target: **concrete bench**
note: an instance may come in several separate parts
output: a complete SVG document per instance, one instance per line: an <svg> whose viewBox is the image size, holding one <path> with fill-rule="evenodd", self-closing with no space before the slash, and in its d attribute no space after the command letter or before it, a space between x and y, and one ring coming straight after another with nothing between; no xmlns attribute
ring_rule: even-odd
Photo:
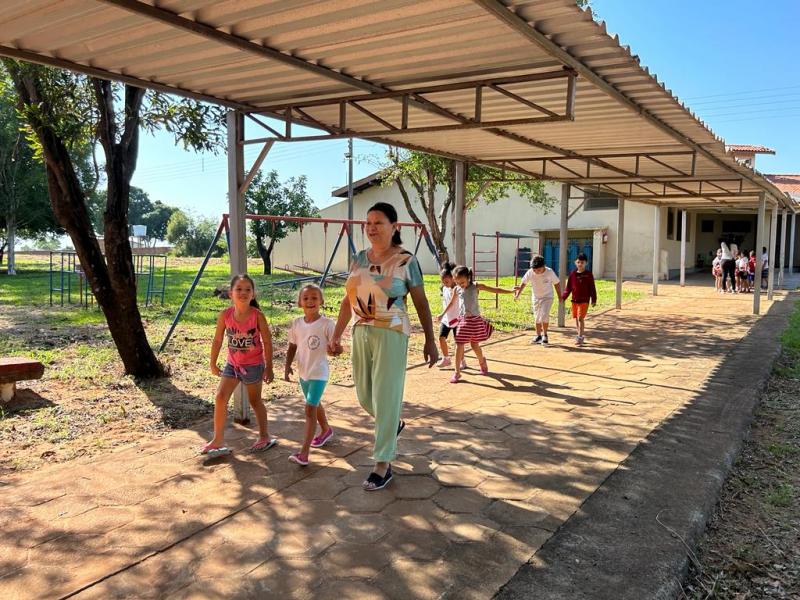
<svg viewBox="0 0 800 600"><path fill-rule="evenodd" d="M41 362L24 358L13 358L0 358L0 402L9 402L14 398L16 390L16 381L40 379L44 372L44 366Z"/></svg>

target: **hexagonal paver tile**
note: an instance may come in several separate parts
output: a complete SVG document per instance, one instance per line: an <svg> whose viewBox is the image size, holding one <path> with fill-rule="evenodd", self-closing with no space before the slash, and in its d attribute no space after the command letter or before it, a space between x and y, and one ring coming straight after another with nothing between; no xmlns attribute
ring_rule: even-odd
<svg viewBox="0 0 800 600"><path fill-rule="evenodd" d="M121 485L105 491L94 498L99 506L129 506L141 503L158 495L158 489L156 485Z"/></svg>
<svg viewBox="0 0 800 600"><path fill-rule="evenodd" d="M463 465L443 465L436 468L433 475L441 484L454 487L475 487L482 483L487 478L486 473L482 470L473 466Z"/></svg>
<svg viewBox="0 0 800 600"><path fill-rule="evenodd" d="M478 461L478 457L474 454L466 450L453 448L454 449L443 449L434 451L429 456L430 460L439 465L471 465ZM461 443L462 449L464 444Z"/></svg>
<svg viewBox="0 0 800 600"><path fill-rule="evenodd" d="M429 476L419 475L411 475L397 478L395 485L395 494L398 499L423 499L428 498L435 494L440 489L440 485L436 480Z"/></svg>
<svg viewBox="0 0 800 600"><path fill-rule="evenodd" d="M440 507L445 510L452 513L475 513L479 512L488 506L493 501L479 492L472 488L460 488L448 487L442 489L433 497L433 501Z"/></svg>
<svg viewBox="0 0 800 600"><path fill-rule="evenodd" d="M442 555L448 547L449 543L446 537L435 530L431 530L427 522L424 528L415 528L407 524L389 534L382 542L391 549L393 555L428 560L434 560Z"/></svg>
<svg viewBox="0 0 800 600"><path fill-rule="evenodd" d="M496 430L501 430L509 425L510 421L504 417L493 415L481 415L469 420L468 422L471 426L479 429Z"/></svg>
<svg viewBox="0 0 800 600"><path fill-rule="evenodd" d="M534 493L535 489L529 484L522 482L501 478L492 478L486 480L478 486L479 491L488 497L497 499L526 500Z"/></svg>
<svg viewBox="0 0 800 600"><path fill-rule="evenodd" d="M392 556L391 549L383 545L342 543L338 542L320 558L321 570L326 574L358 578L372 578L391 561Z"/></svg>
<svg viewBox="0 0 800 600"><path fill-rule="evenodd" d="M496 522L490 519L480 515L470 514L452 514L434 523L437 530L450 540L454 542L484 542L493 535L500 529L500 525Z"/></svg>
<svg viewBox="0 0 800 600"><path fill-rule="evenodd" d="M297 531L284 534L285 533L277 532L269 543L269 545L276 556L283 558L298 558L302 557L313 558L319 555L335 542L334 537L323 531L306 531Z"/></svg>
<svg viewBox="0 0 800 600"><path fill-rule="evenodd" d="M194 571L196 578L224 578L247 573L262 563L275 556L268 542L254 543L246 543L226 541L214 548L209 555L197 560L197 565Z"/></svg>
<svg viewBox="0 0 800 600"><path fill-rule="evenodd" d="M344 599L361 600L389 600L390 597L380 590L376 588L374 584L365 582L346 580L340 580L329 584L325 584L318 590L314 594L315 600L340 600Z"/></svg>
<svg viewBox="0 0 800 600"><path fill-rule="evenodd" d="M396 499L392 484L386 488L372 492L367 492L360 488L351 488L344 491L335 498L335 502L337 506L349 512L362 513L375 512L379 512Z"/></svg>
<svg viewBox="0 0 800 600"><path fill-rule="evenodd" d="M322 527L338 541L362 544L373 544L390 532L389 524L386 517L380 514L357 514L338 517Z"/></svg>
<svg viewBox="0 0 800 600"><path fill-rule="evenodd" d="M433 470L434 466L428 457L424 456L405 456L403 457L398 457L392 464L393 471L399 474L406 475L406 474L415 475L429 475Z"/></svg>
<svg viewBox="0 0 800 600"><path fill-rule="evenodd" d="M425 499L423 500L397 500L385 508L382 512L385 515L392 517L408 518L409 517L427 519L433 519L440 518L446 514L443 510L436 505L431 499Z"/></svg>
<svg viewBox="0 0 800 600"><path fill-rule="evenodd" d="M105 506L90 510L75 516L58 520L56 525L72 533L87 534L102 534L124 526L133 521L137 515L136 511L131 507L125 506Z"/></svg>
<svg viewBox="0 0 800 600"><path fill-rule="evenodd" d="M271 540L275 534L275 525L264 518L257 518L248 511L244 511L235 515L212 528L213 532L231 542L248 543L259 543Z"/></svg>
<svg viewBox="0 0 800 600"><path fill-rule="evenodd" d="M406 557L402 557L395 560L380 573L376 579L376 585L391 598L401 599L432 600L441 598L444 591L449 589L454 582L450 570L450 566L443 560L423 560Z"/></svg>
<svg viewBox="0 0 800 600"><path fill-rule="evenodd" d="M482 459L486 459L509 458L514 456L514 450L508 445L501 442L488 442L482 440L470 445L470 451L478 456Z"/></svg>
<svg viewBox="0 0 800 600"><path fill-rule="evenodd" d="M509 500L502 499L496 500L483 512L489 517L505 526L537 526L541 528L551 529L555 525L556 527L560 520L556 521L546 510L535 504L527 501Z"/></svg>
<svg viewBox="0 0 800 600"><path fill-rule="evenodd" d="M315 500L332 499L347 487L338 477L332 476L314 476L302 480L292 485L288 490L308 500Z"/></svg>
<svg viewBox="0 0 800 600"><path fill-rule="evenodd" d="M236 597L267 599L277 598L286 599L303 599L312 598L312 591L319 585L322 575L317 562L304 558L299 559L291 559L271 560L264 563L246 575Z"/></svg>

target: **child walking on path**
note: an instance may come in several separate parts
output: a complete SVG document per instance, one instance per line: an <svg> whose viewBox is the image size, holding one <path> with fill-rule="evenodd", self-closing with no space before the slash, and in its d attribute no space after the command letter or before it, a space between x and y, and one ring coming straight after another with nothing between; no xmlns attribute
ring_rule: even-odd
<svg viewBox="0 0 800 600"><path fill-rule="evenodd" d="M466 344L470 344L478 359L481 373L488 374L488 366L479 344L489 338L493 330L491 325L480 313L478 297L479 291L497 293L514 294L513 290L491 287L474 281L472 270L464 266L459 266L452 272L458 288L461 304L461 313L455 330L456 351L455 372L449 382L456 383L461 379L462 363Z"/></svg>
<svg viewBox="0 0 800 600"><path fill-rule="evenodd" d="M514 288L515 300L519 297L527 284L531 284L533 312L535 319L536 336L531 340L531 344L541 343L546 346L549 342L548 337L549 317L554 298L554 289L559 298L561 294L559 278L551 268L545 266L545 262L542 256L537 255L531 259L531 267L524 275L520 284Z"/></svg>
<svg viewBox="0 0 800 600"><path fill-rule="evenodd" d="M233 276L230 286L231 307L219 313L210 358L210 371L221 378L215 397L214 424L214 438L201 448L201 453L214 457L230 454L231 450L224 445L224 433L227 417L227 408L230 397L239 383L245 386L250 404L255 412L259 430L259 439L250 447L250 451L265 451L277 444L277 439L270 437L268 433L267 411L261 397L262 382L270 383L274 380L272 339L268 324L255 298L255 284L247 274ZM222 371L216 363L226 334L228 342L226 362Z"/></svg>
<svg viewBox="0 0 800 600"><path fill-rule="evenodd" d="M717 249L717 253L715 257L712 262L712 275L715 280L715 289L718 293L722 293L723 290L722 285L722 268L721 264L722 258L722 253L721 249Z"/></svg>
<svg viewBox="0 0 800 600"><path fill-rule="evenodd" d="M443 368L451 366L452 362L449 355L449 351L447 339L452 330L455 339L455 330L460 314L461 308L456 284L453 275L453 270L457 266L453 263L445 262L440 273L442 285L441 289L443 310L438 318L440 322L439 339L439 343L442 353L442 357L436 366ZM460 367L462 370L466 368L466 363L463 359Z"/></svg>
<svg viewBox="0 0 800 600"><path fill-rule="evenodd" d="M590 301L592 306L596 306L597 296L595 282L591 271L586 270L588 259L584 253L579 253L575 262L576 268L569 275L565 291L562 295L564 302L572 294L572 315L575 320L577 333L576 338L576 344L580 345L584 344L585 321Z"/></svg>
<svg viewBox="0 0 800 600"><path fill-rule="evenodd" d="M320 309L324 304L324 296L321 288L313 283L303 287L298 294L298 306L304 310L304 316L294 319L289 330L289 347L287 352L284 379L290 382L290 376L293 372L291 365L297 356L299 382L305 401L305 419L304 440L300 451L291 455L288 460L302 466L308 466L310 448L318 448L323 446L333 438L333 431L328 423L325 411L321 403L321 398L329 377L329 368L326 351L335 327L334 321L320 314ZM320 435L315 436L317 423L320 427Z"/></svg>

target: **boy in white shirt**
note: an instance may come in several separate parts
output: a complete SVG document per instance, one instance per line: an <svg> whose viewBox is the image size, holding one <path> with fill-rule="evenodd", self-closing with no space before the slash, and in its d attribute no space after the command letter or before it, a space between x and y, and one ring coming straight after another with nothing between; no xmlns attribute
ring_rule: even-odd
<svg viewBox="0 0 800 600"><path fill-rule="evenodd" d="M533 310L535 318L536 337L531 340L531 344L540 343L544 345L549 344L548 335L549 317L554 298L554 289L560 298L560 280L553 270L545 266L544 257L537 255L531 259L531 267L524 275L520 285L515 286L515 300L521 294L527 284L531 284Z"/></svg>

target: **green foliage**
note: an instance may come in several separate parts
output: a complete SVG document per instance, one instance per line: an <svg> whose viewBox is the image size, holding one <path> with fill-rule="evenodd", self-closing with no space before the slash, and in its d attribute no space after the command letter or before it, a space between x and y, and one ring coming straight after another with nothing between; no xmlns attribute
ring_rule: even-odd
<svg viewBox="0 0 800 600"><path fill-rule="evenodd" d="M255 176L245 196L246 209L249 214L272 215L280 215L300 217L313 217L319 214L317 209L307 191L307 180L305 176L289 179L283 183L279 181L277 171L271 170L265 175L260 170ZM269 238L275 241L283 239L291 232L299 228L295 223L279 221L275 222L252 220L249 224L250 231L253 236L263 238Z"/></svg>
<svg viewBox="0 0 800 600"><path fill-rule="evenodd" d="M166 239L167 227L170 216L180 209L165 204L158 200L152 201L147 193L140 188L131 185L129 197L128 219L129 225L147 225L147 235L150 240ZM106 190L98 190L87 199L95 231L102 234L104 229L103 213L106 205Z"/></svg>
<svg viewBox="0 0 800 600"><path fill-rule="evenodd" d="M170 217L166 229L166 239L175 246L175 251L178 256L204 256L211 245L219 225L208 218L198 218L179 210L175 210ZM219 239L211 256L219 257L226 251L224 239Z"/></svg>
<svg viewBox="0 0 800 600"><path fill-rule="evenodd" d="M781 339L781 343L783 347L784 355L783 359L776 368L780 375L791 378L800 379L800 303L796 303L794 310L791 316L787 327L782 334Z"/></svg>

